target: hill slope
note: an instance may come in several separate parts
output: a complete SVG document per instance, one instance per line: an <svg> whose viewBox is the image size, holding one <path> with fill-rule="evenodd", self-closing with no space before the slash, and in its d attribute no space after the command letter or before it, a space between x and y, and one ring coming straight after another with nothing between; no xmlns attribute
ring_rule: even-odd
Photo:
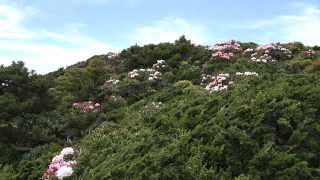
<svg viewBox="0 0 320 180"><path fill-rule="evenodd" d="M306 47L300 43L274 44L257 47L255 43L242 43L233 41L208 47L195 46L183 37L174 43L170 43L140 47L134 46L119 53L93 57L87 61L43 76L25 73L17 75L24 68L15 64L9 67L1 67L0 76L1 83L6 83L1 90L0 106L3 110L1 122L3 131L1 143L2 148L0 176L6 179L37 179L42 177L52 159L63 147L72 146L76 152L73 158L78 162L72 166L74 171L72 176L64 179L211 179L315 179L320 177L320 145L318 141L320 134L320 103L319 56L318 47ZM27 84L22 94L19 90L21 83L15 86L14 82L23 79ZM18 132L24 139L15 138ZM54 179L56 174L52 173L49 177ZM29 96L23 95L30 91Z"/></svg>

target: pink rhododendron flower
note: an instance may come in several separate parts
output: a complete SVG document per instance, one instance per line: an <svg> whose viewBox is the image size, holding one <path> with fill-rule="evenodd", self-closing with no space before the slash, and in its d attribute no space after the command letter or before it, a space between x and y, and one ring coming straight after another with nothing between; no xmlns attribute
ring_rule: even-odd
<svg viewBox="0 0 320 180"><path fill-rule="evenodd" d="M314 58L316 56L316 52L310 49L307 51L303 52L304 59L305 58Z"/></svg>
<svg viewBox="0 0 320 180"><path fill-rule="evenodd" d="M49 180L50 176L55 176L59 179L63 179L63 178L71 176L73 173L73 168L76 164L76 161L72 160L68 161L65 160L65 156L71 156L75 153L73 148L72 147L68 147L66 148L65 148L57 155L52 158L51 162L48 167L48 168L43 174L42 178L45 180Z"/></svg>
<svg viewBox="0 0 320 180"><path fill-rule="evenodd" d="M242 51L241 46L237 41L232 40L232 41L227 42L223 43L219 43L209 47L208 49L213 52L212 55L213 58L219 60L228 60L232 59L235 55L235 53L238 53Z"/></svg>
<svg viewBox="0 0 320 180"><path fill-rule="evenodd" d="M204 75L203 74L202 82L203 86L207 81L208 83L205 88L206 89L211 92L226 90L228 87L227 79L230 75L227 73L225 74L220 74L216 76Z"/></svg>
<svg viewBox="0 0 320 180"><path fill-rule="evenodd" d="M86 101L82 102L79 102L73 103L73 108L75 108L81 110L83 112L87 112L85 113L91 112L95 112L99 110L100 105L99 103L95 103L92 101Z"/></svg>
<svg viewBox="0 0 320 180"><path fill-rule="evenodd" d="M57 155L52 159L52 163L58 163L64 160L64 156L60 154L58 155Z"/></svg>
<svg viewBox="0 0 320 180"><path fill-rule="evenodd" d="M228 73L221 73L215 76L203 74L202 75L201 85L206 87L205 88L205 89L211 92L214 92L226 90L230 87L228 86L234 84L234 81L229 80L235 77L233 76L232 76ZM258 76L258 73L254 72L247 71L245 72L237 72L236 71L235 76L244 76L242 77L249 76Z"/></svg>

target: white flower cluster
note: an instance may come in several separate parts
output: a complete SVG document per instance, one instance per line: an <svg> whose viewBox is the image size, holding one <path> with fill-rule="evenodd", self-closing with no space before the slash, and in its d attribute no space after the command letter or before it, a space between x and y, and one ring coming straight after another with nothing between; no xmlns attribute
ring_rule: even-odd
<svg viewBox="0 0 320 180"><path fill-rule="evenodd" d="M146 79L143 77L145 77L149 80L160 80L161 78L161 74L162 76L161 72L157 71L153 69L147 68L149 69L145 69L141 68L142 69L134 69L134 70L129 72L128 75L129 78L131 79L135 79L139 78Z"/></svg>
<svg viewBox="0 0 320 180"><path fill-rule="evenodd" d="M268 45L263 45L258 47L255 49L249 48L244 51L245 56L246 55L248 55L251 57L251 61L261 63L273 63L278 61L281 59L287 59L292 57L292 55L291 51L283 47L279 44L266 44Z"/></svg>
<svg viewBox="0 0 320 180"><path fill-rule="evenodd" d="M162 106L162 102L152 102L151 105L152 106L157 109L158 109Z"/></svg>
<svg viewBox="0 0 320 180"><path fill-rule="evenodd" d="M8 83L1 83L1 86L6 87L10 86L9 85Z"/></svg>
<svg viewBox="0 0 320 180"><path fill-rule="evenodd" d="M166 61L164 60L157 60L157 63L153 64L153 69L154 69L159 71L167 67Z"/></svg>
<svg viewBox="0 0 320 180"><path fill-rule="evenodd" d="M153 64L153 68L149 68L145 69L141 68L142 69L135 69L131 71L128 73L128 77L131 79L138 79L143 80L156 81L161 80L162 73L159 71L167 67L166 62L163 60L157 60L157 63L155 64Z"/></svg>
<svg viewBox="0 0 320 180"><path fill-rule="evenodd" d="M204 88L211 92L215 92L220 91L227 90L229 86L230 85L234 84L234 82L230 80L234 75L231 77L232 76L228 73L221 73L215 76L213 75L202 74L202 78L201 85L203 86L207 86ZM245 71L247 72L237 72L236 71L235 76L256 76L255 77L259 76L259 74L255 72Z"/></svg>
<svg viewBox="0 0 320 180"><path fill-rule="evenodd" d="M140 70L135 69L133 70L128 73L128 77L132 79L134 79L139 76L140 73L138 72L144 72L145 69L138 69Z"/></svg>
<svg viewBox="0 0 320 180"><path fill-rule="evenodd" d="M152 101L154 102L149 103L142 108L140 112L146 116L146 117L153 116L151 115L160 111L162 106L163 106L163 103L161 102L156 102Z"/></svg>
<svg viewBox="0 0 320 180"><path fill-rule="evenodd" d="M119 82L121 81L111 78L104 83L110 85L115 85L119 84Z"/></svg>
<svg viewBox="0 0 320 180"><path fill-rule="evenodd" d="M243 54L250 54L254 53L255 50L252 48L246 48L248 49L244 50Z"/></svg>
<svg viewBox="0 0 320 180"><path fill-rule="evenodd" d="M259 74L255 72L236 72L236 76L258 76Z"/></svg>
<svg viewBox="0 0 320 180"><path fill-rule="evenodd" d="M161 75L162 75L159 71L155 71L151 73L150 72L148 79L149 80L151 81L156 80L161 80Z"/></svg>
<svg viewBox="0 0 320 180"><path fill-rule="evenodd" d="M201 85L206 85L210 82L216 78L217 77L213 75L203 74L202 73ZM216 75L218 76L225 77L229 78L230 76L230 74L228 73L223 73Z"/></svg>
<svg viewBox="0 0 320 180"><path fill-rule="evenodd" d="M0 86L4 87L8 87L11 82L12 84L12 80L4 80L1 84L0 82Z"/></svg>
<svg viewBox="0 0 320 180"><path fill-rule="evenodd" d="M115 53L111 52L107 54L107 58L112 59L118 56L119 54L120 53Z"/></svg>

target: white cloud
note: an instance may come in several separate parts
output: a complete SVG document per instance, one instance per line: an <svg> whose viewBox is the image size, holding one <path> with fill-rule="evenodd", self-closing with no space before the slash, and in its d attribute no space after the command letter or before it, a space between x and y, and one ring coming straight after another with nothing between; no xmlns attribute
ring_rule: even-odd
<svg viewBox="0 0 320 180"><path fill-rule="evenodd" d="M320 34L319 36L320 28L320 8L314 5L300 4L293 4L298 13L293 15L285 15L277 16L273 18L266 20L261 20L253 23L246 28L258 31L267 32L268 38L262 36L261 38L269 39L280 38L277 40L281 40L286 42L293 41L299 41L304 43L308 45L320 45Z"/></svg>
<svg viewBox="0 0 320 180"><path fill-rule="evenodd" d="M29 39L34 37L34 33L30 32L23 27L22 28L21 23L24 18L24 17L23 13L14 8L10 6L4 5L0 5L0 38L2 39L6 38L7 39Z"/></svg>
<svg viewBox="0 0 320 180"><path fill-rule="evenodd" d="M5 64L9 64L13 60L24 60L28 67L35 69L40 73L46 73L55 70L60 67L64 67L70 65L79 61L84 60L96 54L105 54L107 49L113 49L109 47L102 44L90 44L89 43L90 47L84 46L85 47L68 48L64 48L56 46L51 45L47 45L34 43L35 44L29 43L16 43L4 42L0 44L0 49L7 49L11 51L21 52L25 52L29 55L14 55L14 57L6 56L0 57L0 61Z"/></svg>
<svg viewBox="0 0 320 180"><path fill-rule="evenodd" d="M28 16L27 11L17 9L12 6L4 5L0 5L0 51L11 53L0 54L0 64L8 65L14 60L21 60L25 62L28 67L35 70L39 73L46 73L57 69L86 59L94 55L107 53L109 51L117 51L117 49L103 42L97 40L79 31L78 26L72 28L68 27L64 32L58 33L45 30L32 30L27 28L23 25L24 19ZM50 41L54 41L56 43L50 43Z"/></svg>
<svg viewBox="0 0 320 180"><path fill-rule="evenodd" d="M180 36L185 35L189 39L196 43L204 43L208 41L207 36L206 30L203 26L191 23L181 18L172 17L166 18L155 22L151 25L145 26L140 27L136 29L131 38L133 42L141 45L153 43L154 44L162 42L172 42L178 39Z"/></svg>

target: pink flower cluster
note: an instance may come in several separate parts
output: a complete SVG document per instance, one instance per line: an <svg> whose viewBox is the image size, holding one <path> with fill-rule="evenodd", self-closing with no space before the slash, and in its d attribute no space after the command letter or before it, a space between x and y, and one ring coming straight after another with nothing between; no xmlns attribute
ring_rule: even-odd
<svg viewBox="0 0 320 180"><path fill-rule="evenodd" d="M215 92L225 90L227 90L230 84L231 85L235 83L232 81L231 80L234 75L231 76L229 73L221 73L217 75L216 76L204 74L202 74L202 78L201 85L203 86L207 86L204 88L211 92ZM255 72L245 71L247 72L236 72L235 75L236 77L253 76L257 77L259 74Z"/></svg>
<svg viewBox="0 0 320 180"><path fill-rule="evenodd" d="M44 180L49 180L49 177L54 176L58 178L59 179L61 179L72 176L73 172L73 168L76 164L76 161L72 160L67 161L66 158L67 157L71 157L73 156L75 152L73 148L71 147L66 147L68 148L64 148L59 154L54 157L53 158L46 172L44 172L43 177Z"/></svg>
<svg viewBox="0 0 320 180"><path fill-rule="evenodd" d="M304 58L309 59L311 59L315 57L316 56L316 52L310 49L307 51L303 52L303 54Z"/></svg>
<svg viewBox="0 0 320 180"><path fill-rule="evenodd" d="M206 86L205 90L206 89L211 92L213 92L225 90L228 88L228 84L233 84L228 81L228 79L230 76L231 75L227 73L225 74L219 74L215 76L202 74L202 80L201 84Z"/></svg>
<svg viewBox="0 0 320 180"><path fill-rule="evenodd" d="M95 103L92 101L86 101L82 102L77 102L73 103L72 107L80 110L83 112L87 113L90 112L94 112L98 111L101 106L99 103Z"/></svg>
<svg viewBox="0 0 320 180"><path fill-rule="evenodd" d="M292 54L290 50L283 47L279 44L266 44L268 45L263 45L258 47L255 49L253 49L249 48L244 51L244 54L249 56L251 57L251 61L261 63L273 63L283 59L288 59L292 57Z"/></svg>
<svg viewBox="0 0 320 180"><path fill-rule="evenodd" d="M160 71L167 67L166 62L163 60L157 60L157 63L155 64L153 64L153 68L149 68L145 69L141 68L142 69L135 69L131 71L128 73L128 77L131 79L136 79L143 80L156 81L161 80L162 73Z"/></svg>
<svg viewBox="0 0 320 180"><path fill-rule="evenodd" d="M233 40L230 41L222 43L219 43L209 47L208 49L211 51L212 51L212 57L217 60L230 60L234 57L235 53L238 53L242 51L241 46L237 41Z"/></svg>

